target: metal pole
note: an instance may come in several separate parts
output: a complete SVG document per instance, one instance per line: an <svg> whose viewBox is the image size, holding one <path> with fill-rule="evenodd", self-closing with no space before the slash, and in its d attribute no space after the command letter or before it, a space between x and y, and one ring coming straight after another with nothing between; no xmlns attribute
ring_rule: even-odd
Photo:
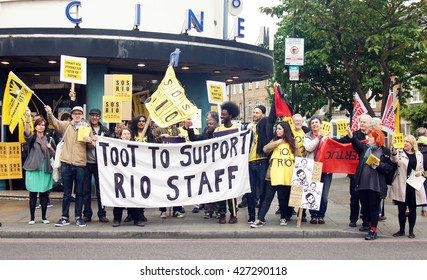
<svg viewBox="0 0 427 280"><path fill-rule="evenodd" d="M228 0L224 0L224 5L223 22L223 40L228 40Z"/></svg>
<svg viewBox="0 0 427 280"><path fill-rule="evenodd" d="M295 89L295 81L292 81L291 84L291 93L292 105L292 109L293 113L296 113L296 98L295 94L296 96ZM292 30L292 38L295 38L295 27L293 27Z"/></svg>

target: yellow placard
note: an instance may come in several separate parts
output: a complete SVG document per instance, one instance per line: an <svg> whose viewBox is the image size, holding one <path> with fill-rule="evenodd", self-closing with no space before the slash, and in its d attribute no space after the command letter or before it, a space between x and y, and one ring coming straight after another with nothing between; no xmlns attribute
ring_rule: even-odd
<svg viewBox="0 0 427 280"><path fill-rule="evenodd" d="M283 116L282 118L281 116L281 120L284 122L290 123L289 124L290 126L293 131L295 130L294 122L293 121L292 117L287 116Z"/></svg>
<svg viewBox="0 0 427 280"><path fill-rule="evenodd" d="M89 136L91 128L88 126L83 126L85 125L78 127L78 141L84 141L84 136Z"/></svg>
<svg viewBox="0 0 427 280"><path fill-rule="evenodd" d="M0 165L0 179L18 179L22 178L22 171L21 148L21 143L17 142L7 143L2 142L0 145L0 156L1 160Z"/></svg>
<svg viewBox="0 0 427 280"><path fill-rule="evenodd" d="M115 100L114 96L103 96L103 121L105 122L112 123L116 123L121 122L122 102L120 101Z"/></svg>
<svg viewBox="0 0 427 280"><path fill-rule="evenodd" d="M312 178L311 181L315 182L319 182L321 181L321 177L322 173L323 163L321 162L315 162L313 168Z"/></svg>
<svg viewBox="0 0 427 280"><path fill-rule="evenodd" d="M135 116L139 116L137 115L143 114L147 117L149 113L144 104L146 100L150 97L150 94L148 90L144 90L146 91L139 92L132 94L133 114Z"/></svg>
<svg viewBox="0 0 427 280"><path fill-rule="evenodd" d="M116 101L131 101L132 97L132 75L120 75L114 74L113 77L113 84L114 82L113 91L113 95Z"/></svg>
<svg viewBox="0 0 427 280"><path fill-rule="evenodd" d="M198 112L198 108L186 98L184 89L176 78L173 66L169 66L163 79L156 91L145 104L150 114L150 116L157 125L163 128L180 122L194 115Z"/></svg>
<svg viewBox="0 0 427 280"><path fill-rule="evenodd" d="M396 133L392 135L392 139L393 143L395 140L394 147L397 148L404 148L404 137L403 133Z"/></svg>
<svg viewBox="0 0 427 280"><path fill-rule="evenodd" d="M322 127L321 127L323 135L326 135L330 133L331 132L332 124L329 122L323 121L322 123Z"/></svg>
<svg viewBox="0 0 427 280"><path fill-rule="evenodd" d="M337 132L339 136L346 136L348 133L347 128L348 130L349 125L348 121L344 120L338 120L335 122L337 126Z"/></svg>
<svg viewBox="0 0 427 280"><path fill-rule="evenodd" d="M83 57L76 57L64 55L61 55L60 76L60 81L65 82L75 83L82 84L86 84L87 77L86 73L87 69L86 70L87 64L87 59Z"/></svg>
<svg viewBox="0 0 427 280"><path fill-rule="evenodd" d="M225 83L222 82L208 81L207 80L208 97L209 103L214 104L219 104L223 103L224 99Z"/></svg>

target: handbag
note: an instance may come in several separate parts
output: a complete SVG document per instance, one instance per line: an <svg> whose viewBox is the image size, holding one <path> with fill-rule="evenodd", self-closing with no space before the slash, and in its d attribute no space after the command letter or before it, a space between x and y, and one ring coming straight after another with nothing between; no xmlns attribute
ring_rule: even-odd
<svg viewBox="0 0 427 280"><path fill-rule="evenodd" d="M66 130L60 142L57 144L55 153L55 157L54 162L52 166L55 169L57 169L61 167L61 161L60 159L62 151L64 146L64 142L65 136L67 132L70 125L69 125Z"/></svg>

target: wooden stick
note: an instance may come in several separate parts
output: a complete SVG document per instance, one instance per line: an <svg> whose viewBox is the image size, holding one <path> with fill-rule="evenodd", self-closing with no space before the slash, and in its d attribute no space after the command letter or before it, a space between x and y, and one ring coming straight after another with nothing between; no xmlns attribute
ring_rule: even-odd
<svg viewBox="0 0 427 280"><path fill-rule="evenodd" d="M140 141L142 142L144 140L142 140L145 136L147 130L150 125L151 121L151 117L149 115L146 119L146 122L143 130L142 133Z"/></svg>

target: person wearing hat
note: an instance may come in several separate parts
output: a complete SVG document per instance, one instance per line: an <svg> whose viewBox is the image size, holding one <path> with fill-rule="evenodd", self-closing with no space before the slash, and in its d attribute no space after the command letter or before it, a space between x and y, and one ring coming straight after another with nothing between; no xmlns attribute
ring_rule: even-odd
<svg viewBox="0 0 427 280"><path fill-rule="evenodd" d="M98 168L96 156L96 151L95 147L87 147L87 161L85 177L85 181L83 191L83 218L85 222L90 222L92 217L93 213L91 206L92 196L92 177L94 177L95 185L95 189L97 198L98 210L97 214L100 222L106 223L110 222L106 216L106 212L105 208L102 204L101 200L99 183ZM93 135L109 137L110 136L110 132L108 128L102 125L100 121L101 113L100 109L94 108L89 111L89 122L92 129Z"/></svg>
<svg viewBox="0 0 427 280"><path fill-rule="evenodd" d="M83 189L85 177L85 170L87 162L87 147L94 148L95 144L92 130L89 130L89 134L82 137L82 141L78 141L78 131L82 126L90 127L84 120L84 109L80 106L74 106L71 112L72 121L60 121L54 116L51 107L47 105L45 107L49 122L54 126L55 130L63 135L64 145L60 155L61 165L61 173L64 190L62 205L62 216L54 226L60 227L65 226L70 224L70 218L69 209L71 201L71 194L74 186L76 196L75 207L75 213L76 225L80 227L87 226L82 217L83 199Z"/></svg>

